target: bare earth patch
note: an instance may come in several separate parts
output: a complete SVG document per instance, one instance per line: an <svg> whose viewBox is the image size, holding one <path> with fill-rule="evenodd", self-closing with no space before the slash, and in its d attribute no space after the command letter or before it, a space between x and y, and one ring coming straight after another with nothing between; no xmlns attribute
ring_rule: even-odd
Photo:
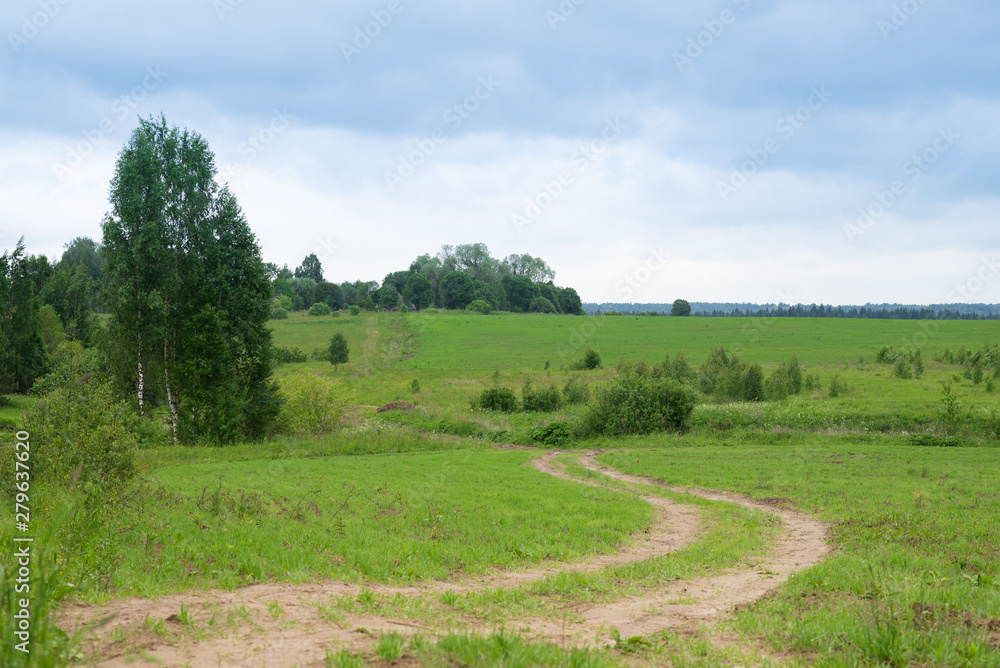
<svg viewBox="0 0 1000 668"><path fill-rule="evenodd" d="M229 591L199 591L148 599L121 599L99 606L71 605L61 610L59 624L72 630L112 615L111 622L95 630L83 648L99 667L141 666L148 657L163 666L322 666L327 650L370 651L381 632L394 631L409 637L419 632L429 637L459 629L433 628L409 620L324 608L341 597L357 598L365 590L381 596L434 597L448 591L459 593L521 586L559 572L588 572L668 554L693 542L704 529L699 512L694 507L657 497L642 497L657 509L653 525L618 554L598 555L573 563L548 563L532 569L402 587L329 581L304 584L260 584ZM728 571L715 576L672 582L660 590L608 604L575 606L576 620L559 622L543 619L517 620L516 628L536 637L574 646L590 642L609 628L618 629L625 638L665 630L694 631L712 623L737 606L760 599L795 572L818 563L829 551L824 524L781 503L760 503L728 493L687 489L681 491L756 508L780 516L784 531L771 553L753 568ZM530 462L539 470L581 484L600 486L595 482L569 478L555 459L555 453L548 453ZM623 481L645 485L656 482L601 467L591 452L581 456L582 465ZM479 620L471 619L462 630L490 632Z"/></svg>

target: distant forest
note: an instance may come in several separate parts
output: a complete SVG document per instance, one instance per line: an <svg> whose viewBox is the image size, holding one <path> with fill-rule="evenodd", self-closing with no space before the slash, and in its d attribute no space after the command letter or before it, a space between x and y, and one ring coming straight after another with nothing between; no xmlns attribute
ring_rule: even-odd
<svg viewBox="0 0 1000 668"><path fill-rule="evenodd" d="M1000 320L1000 304L943 304L917 305L884 303L880 304L850 305L837 306L817 304L804 305L690 302L692 317L803 317L914 320L928 319L951 320ZM670 315L672 303L584 303L582 308L590 315L598 315L611 312L626 315Z"/></svg>

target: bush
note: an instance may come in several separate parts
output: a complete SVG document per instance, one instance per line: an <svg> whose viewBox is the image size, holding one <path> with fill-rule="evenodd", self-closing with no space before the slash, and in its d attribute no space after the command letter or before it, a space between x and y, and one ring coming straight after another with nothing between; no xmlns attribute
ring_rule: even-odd
<svg viewBox="0 0 1000 668"><path fill-rule="evenodd" d="M99 381L96 354L93 350L84 350L78 342L70 342L60 346L54 359L53 371L37 382L34 391L42 395L25 417L25 428L31 435L33 477L66 485L77 481L98 483L110 490L133 478L136 472L135 456L142 419L128 404L117 399L110 383ZM14 465L5 461L4 469L13 471Z"/></svg>
<svg viewBox="0 0 1000 668"><path fill-rule="evenodd" d="M331 339L328 349L328 359L332 364L337 365L344 363L348 363L349 359L349 348L343 333L337 332Z"/></svg>
<svg viewBox="0 0 1000 668"><path fill-rule="evenodd" d="M571 439L571 435L568 424L564 422L553 422L543 427L537 427L532 430L530 436L532 441L541 443L551 446L558 446Z"/></svg>
<svg viewBox="0 0 1000 668"><path fill-rule="evenodd" d="M568 365L571 370L594 370L601 366L602 359L600 353L588 346L584 354L581 359L572 362Z"/></svg>
<svg viewBox="0 0 1000 668"><path fill-rule="evenodd" d="M573 376L567 382L563 389L563 399L565 403L572 405L587 403L590 399L590 390L587 384L578 376Z"/></svg>
<svg viewBox="0 0 1000 668"><path fill-rule="evenodd" d="M361 312L361 307L357 305L351 305L349 311L350 309L350 314L353 316L358 316Z"/></svg>
<svg viewBox="0 0 1000 668"><path fill-rule="evenodd" d="M837 375L835 375L830 382L828 393L830 398L836 398L848 392L848 387L846 381L840 381Z"/></svg>
<svg viewBox="0 0 1000 668"><path fill-rule="evenodd" d="M490 313L492 310L492 306L485 300L478 299L469 303L465 311L473 312L477 312L485 315Z"/></svg>
<svg viewBox="0 0 1000 668"><path fill-rule="evenodd" d="M311 316L327 316L331 315L332 311L329 305L323 302L315 302L310 308L308 314Z"/></svg>
<svg viewBox="0 0 1000 668"><path fill-rule="evenodd" d="M517 411L519 403L515 394L511 389L507 388L494 386L482 392L478 398L472 401L472 407L484 410L505 412L507 413Z"/></svg>
<svg viewBox="0 0 1000 668"><path fill-rule="evenodd" d="M281 383L280 391L285 401L279 416L279 420L282 430L290 434L321 434L330 432L337 428L351 401L351 391L339 381L308 371L286 377Z"/></svg>
<svg viewBox="0 0 1000 668"><path fill-rule="evenodd" d="M556 309L552 301L544 297L534 297L529 304L528 312L533 313L557 313Z"/></svg>
<svg viewBox="0 0 1000 668"><path fill-rule="evenodd" d="M273 365L278 365L290 363L302 363L306 362L308 358L306 353L297 347L288 348L272 346L271 350Z"/></svg>
<svg viewBox="0 0 1000 668"><path fill-rule="evenodd" d="M905 356L901 356L896 359L893 368L893 372L896 377L902 379L913 379L913 374L912 367Z"/></svg>
<svg viewBox="0 0 1000 668"><path fill-rule="evenodd" d="M696 403L696 395L691 388L672 379L657 378L631 373L618 376L607 386L597 391L595 402L590 406L581 423L582 434L625 435L630 434L643 434L669 430L674 431L685 431Z"/></svg>
<svg viewBox="0 0 1000 668"><path fill-rule="evenodd" d="M700 368L699 384L702 392L721 398L749 401L760 401L764 399L764 381L762 368L759 364L746 362L735 355L728 354L723 346L712 348L709 356ZM779 383L784 383L786 379L779 379Z"/></svg>
<svg viewBox="0 0 1000 668"><path fill-rule="evenodd" d="M560 393L554 384L547 389L534 391L530 380L524 382L522 389L522 407L525 412L551 412L556 410L560 407L561 399Z"/></svg>
<svg viewBox="0 0 1000 668"><path fill-rule="evenodd" d="M288 313L286 309L280 307L272 308L270 315L270 319L281 320L288 319Z"/></svg>

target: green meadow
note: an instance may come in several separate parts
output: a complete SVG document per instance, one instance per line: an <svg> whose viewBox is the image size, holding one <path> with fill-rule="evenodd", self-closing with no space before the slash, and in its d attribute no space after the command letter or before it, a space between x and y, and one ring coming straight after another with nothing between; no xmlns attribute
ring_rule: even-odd
<svg viewBox="0 0 1000 668"><path fill-rule="evenodd" d="M100 606L122 597L237 590L249 584L341 581L365 587L445 583L616 554L650 531L656 512L641 496L662 496L694 508L705 527L690 545L664 556L583 573L556 573L520 586L434 594L386 595L367 592L322 603L322 617L347 630L359 615L401 620L419 631L373 633L366 649L329 645L324 665L797 665L1000 666L1000 480L997 401L991 385L941 358L945 350L972 349L1000 340L1000 324L994 322L559 316L428 312L319 316L291 313L289 319L271 321L275 346L300 349L309 359L276 367L277 380L308 370L340 381L350 389L352 408L339 431L316 436L283 437L230 447L154 447L139 451L140 481L115 496L40 487L33 492L34 526L53 569L42 574L64 600ZM728 402L700 396L685 433L586 439L572 436L558 445L568 476L600 485L587 486L540 472L529 463L551 447L535 438L539 426L578 422L588 405L568 405L555 411L499 413L472 408L470 402L489 387L563 387L574 377L595 393L614 378L620 361L657 361L680 352L697 368L719 344L770 372L793 356L819 386L780 401ZM832 551L821 563L778 583L767 596L696 630L625 637L604 626L593 641L566 643L532 633L533 624L580 623L580 609L650 594L671 581L709 576L755 563L775 547L782 528L774 515L673 491L666 486L727 490L799 509L827 523ZM196 643L231 632L193 626L168 633L148 618L146 630L116 630L116 641ZM921 378L899 378L875 357L883 346L902 348L920 347L926 367ZM621 485L575 463L579 450L599 450L602 464L650 479L648 485ZM351 361L337 367L315 356L338 331L347 339ZM88 666L108 657L109 643L76 641L75 662ZM0 426L17 428L30 397L0 408ZM943 384L954 387L959 423L944 424ZM602 366L588 372L569 368L589 347L601 353ZM11 545L14 504L0 509L0 543ZM406 400L415 409L377 413L377 406ZM15 663L3 636L9 665L66 665L66 654L50 663ZM835 397L827 390L835 377L847 387ZM540 449L497 449L504 443ZM51 648L64 643L53 631Z"/></svg>

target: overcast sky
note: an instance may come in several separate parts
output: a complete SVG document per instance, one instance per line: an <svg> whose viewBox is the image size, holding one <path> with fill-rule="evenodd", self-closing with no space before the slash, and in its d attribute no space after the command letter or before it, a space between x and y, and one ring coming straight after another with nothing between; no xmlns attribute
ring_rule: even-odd
<svg viewBox="0 0 1000 668"><path fill-rule="evenodd" d="M0 7L0 248L11 248L23 234L29 251L59 257L64 243L81 234L98 239L117 154L135 127L137 115L159 115L202 134L215 152L220 179L234 190L268 261L295 267L309 252L320 256L327 280L377 279L446 244L485 242L496 257L525 252L547 259L559 285L575 286L585 301L720 301L860 303L1000 302L995 251L1000 233L1000 6L993 0L725 0L677 3L649 0L362 1L173 0L127 3L102 0L6 0Z"/></svg>

